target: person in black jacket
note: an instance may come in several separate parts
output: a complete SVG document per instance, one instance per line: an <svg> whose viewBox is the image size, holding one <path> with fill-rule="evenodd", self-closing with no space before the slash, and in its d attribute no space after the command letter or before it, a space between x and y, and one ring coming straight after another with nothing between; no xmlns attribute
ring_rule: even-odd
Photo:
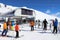
<svg viewBox="0 0 60 40"><path fill-rule="evenodd" d="M44 19L43 23L44 27L43 30L47 30L47 23L48 23L46 19Z"/></svg>
<svg viewBox="0 0 60 40"><path fill-rule="evenodd" d="M38 28L40 28L40 20L38 20Z"/></svg>

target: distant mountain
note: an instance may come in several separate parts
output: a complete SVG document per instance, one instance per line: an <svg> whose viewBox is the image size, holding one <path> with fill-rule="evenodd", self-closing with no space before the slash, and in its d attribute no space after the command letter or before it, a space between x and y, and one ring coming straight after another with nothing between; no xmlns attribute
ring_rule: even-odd
<svg viewBox="0 0 60 40"><path fill-rule="evenodd" d="M13 10L17 8L19 7L16 7L8 5L1 3L0 4L0 8L5 8Z"/></svg>
<svg viewBox="0 0 60 40"><path fill-rule="evenodd" d="M17 8L19 7L15 7L8 5L6 5L2 3L0 3L0 15L2 15L12 11L16 9Z"/></svg>
<svg viewBox="0 0 60 40"><path fill-rule="evenodd" d="M40 11L37 11L37 10L25 7L16 7L8 5L6 5L2 3L0 3L0 15L3 15L14 10L21 8L30 9L28 10L33 10L35 15L35 20L39 20L37 19L42 20L44 20L45 19L49 20L53 19L53 21L56 17L60 23L60 18L59 18L55 16L49 15ZM21 11L17 12L18 13Z"/></svg>

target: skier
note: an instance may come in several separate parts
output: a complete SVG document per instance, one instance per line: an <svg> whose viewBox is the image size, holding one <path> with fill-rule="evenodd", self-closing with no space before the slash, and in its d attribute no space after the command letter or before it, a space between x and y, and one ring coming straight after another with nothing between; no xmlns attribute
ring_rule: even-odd
<svg viewBox="0 0 60 40"><path fill-rule="evenodd" d="M17 22L15 28L16 34L16 38L20 37L19 36L19 26Z"/></svg>
<svg viewBox="0 0 60 40"><path fill-rule="evenodd" d="M38 20L38 29L40 25L40 20Z"/></svg>
<svg viewBox="0 0 60 40"><path fill-rule="evenodd" d="M31 31L34 31L34 24L35 24L33 20L30 20Z"/></svg>
<svg viewBox="0 0 60 40"><path fill-rule="evenodd" d="M2 36L6 36L7 32L7 23L5 22L4 21L3 28Z"/></svg>
<svg viewBox="0 0 60 40"><path fill-rule="evenodd" d="M54 20L52 20L53 24L54 27Z"/></svg>
<svg viewBox="0 0 60 40"><path fill-rule="evenodd" d="M8 26L9 26L9 22L10 20L8 18L7 25Z"/></svg>
<svg viewBox="0 0 60 40"><path fill-rule="evenodd" d="M35 29L37 24L37 19L35 22Z"/></svg>
<svg viewBox="0 0 60 40"><path fill-rule="evenodd" d="M9 21L8 19L7 24L7 30L8 32Z"/></svg>
<svg viewBox="0 0 60 40"><path fill-rule="evenodd" d="M53 33L55 32L55 33L57 33L57 26L58 26L58 21L56 17L54 22L54 29L53 29ZM56 31L56 32L55 31Z"/></svg>
<svg viewBox="0 0 60 40"><path fill-rule="evenodd" d="M52 21L51 19L49 23L50 27L50 31L52 27Z"/></svg>
<svg viewBox="0 0 60 40"><path fill-rule="evenodd" d="M10 18L8 18L7 23L7 32L9 28L10 30Z"/></svg>
<svg viewBox="0 0 60 40"><path fill-rule="evenodd" d="M46 19L44 19L43 23L44 27L43 30L47 30L47 23L48 23Z"/></svg>

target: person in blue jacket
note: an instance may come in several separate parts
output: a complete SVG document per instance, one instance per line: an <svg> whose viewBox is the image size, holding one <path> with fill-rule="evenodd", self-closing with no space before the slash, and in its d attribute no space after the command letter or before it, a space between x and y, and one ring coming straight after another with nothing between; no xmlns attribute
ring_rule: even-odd
<svg viewBox="0 0 60 40"><path fill-rule="evenodd" d="M53 29L53 33L55 32L55 33L57 33L58 21L56 17L54 22L54 29ZM56 31L56 32L55 31Z"/></svg>

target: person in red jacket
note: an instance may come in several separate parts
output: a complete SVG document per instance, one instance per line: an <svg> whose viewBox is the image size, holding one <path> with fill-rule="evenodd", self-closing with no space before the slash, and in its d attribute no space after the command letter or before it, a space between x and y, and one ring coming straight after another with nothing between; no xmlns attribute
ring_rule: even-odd
<svg viewBox="0 0 60 40"><path fill-rule="evenodd" d="M16 38L20 37L19 36L19 27L18 22L15 27L16 34Z"/></svg>

